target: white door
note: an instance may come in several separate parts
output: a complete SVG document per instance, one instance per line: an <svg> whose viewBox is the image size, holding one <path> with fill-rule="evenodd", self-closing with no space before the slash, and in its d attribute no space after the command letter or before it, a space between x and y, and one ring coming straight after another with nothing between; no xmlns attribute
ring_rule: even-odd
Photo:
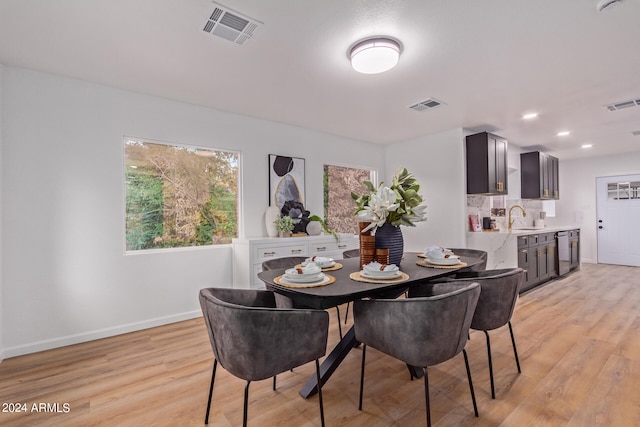
<svg viewBox="0 0 640 427"><path fill-rule="evenodd" d="M596 182L597 188L597 229L598 263L602 263L635 266L640 266L640 175L627 175L597 178Z"/></svg>

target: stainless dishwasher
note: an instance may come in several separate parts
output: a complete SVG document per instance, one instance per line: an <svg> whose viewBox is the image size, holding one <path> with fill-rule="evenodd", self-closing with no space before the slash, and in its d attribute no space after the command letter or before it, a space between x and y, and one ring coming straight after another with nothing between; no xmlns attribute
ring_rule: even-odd
<svg viewBox="0 0 640 427"><path fill-rule="evenodd" d="M556 234L557 243L558 271L558 275L561 276L569 272L570 270L570 263L571 261L570 256L569 233L566 231L561 231Z"/></svg>

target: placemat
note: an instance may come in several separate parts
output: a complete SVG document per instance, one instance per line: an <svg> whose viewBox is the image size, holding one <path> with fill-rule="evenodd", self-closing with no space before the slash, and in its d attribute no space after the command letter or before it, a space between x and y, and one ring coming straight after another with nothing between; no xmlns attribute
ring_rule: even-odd
<svg viewBox="0 0 640 427"><path fill-rule="evenodd" d="M308 288L324 286L331 284L335 282L335 277L327 274L325 274L325 281L318 283L295 283L297 284L290 283L286 283L281 281L282 276L279 276L274 279L275 283L282 286L292 288Z"/></svg>
<svg viewBox="0 0 640 427"><path fill-rule="evenodd" d="M333 266L331 267L321 268L322 272L331 271L333 271L341 269L343 266L341 263L335 262ZM298 264L293 267L295 268L302 268L303 266L302 264Z"/></svg>
<svg viewBox="0 0 640 427"><path fill-rule="evenodd" d="M433 264L428 261L425 259L421 259L416 261L416 264L425 267L444 269L448 269L459 268L467 266L467 263L463 262L457 263L459 264L449 265L443 265Z"/></svg>
<svg viewBox="0 0 640 427"><path fill-rule="evenodd" d="M409 275L401 271L401 276L397 278L393 279L374 279L365 277L361 275L359 271L358 272L354 272L349 275L350 279L361 282L372 283L382 284L387 283L399 283L404 281L408 279Z"/></svg>

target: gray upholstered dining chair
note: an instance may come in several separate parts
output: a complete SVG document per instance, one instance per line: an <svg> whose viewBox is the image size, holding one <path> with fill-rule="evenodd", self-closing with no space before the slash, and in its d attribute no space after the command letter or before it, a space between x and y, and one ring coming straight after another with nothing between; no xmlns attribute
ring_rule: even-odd
<svg viewBox="0 0 640 427"><path fill-rule="evenodd" d="M486 337L492 396L495 400L495 392L491 351L489 332L508 324L518 373L522 373L520 365L511 320L524 277L524 270L520 268L509 268L511 269L488 270L477 272L458 272L453 280L459 281L478 282L481 287L481 293L471 325L471 329L483 331Z"/></svg>
<svg viewBox="0 0 640 427"><path fill-rule="evenodd" d="M481 259L483 261L479 264L475 265L471 267L466 267L459 270L460 272L473 271L482 271L486 269L488 254L486 251L474 249L462 248L448 248L455 254L461 256L472 257Z"/></svg>
<svg viewBox="0 0 640 427"><path fill-rule="evenodd" d="M347 250L343 252L343 257L346 258L355 258L360 256L360 250L358 249L350 249L352 250Z"/></svg>
<svg viewBox="0 0 640 427"><path fill-rule="evenodd" d="M199 299L214 355L215 356L204 424L208 423L216 371L218 363L231 374L246 381L243 412L243 426L247 425L248 399L249 386L251 382L273 377L273 385L274 391L276 386L276 375L315 360L321 422L324 427L324 418L319 365L318 359L326 353L329 320L327 312L321 310L287 309L276 308L274 294L269 291L241 289L213 288L200 289Z"/></svg>
<svg viewBox="0 0 640 427"><path fill-rule="evenodd" d="M360 256L360 250L358 249L353 249L349 250L343 251L343 258L356 258ZM345 325L347 324L348 317L349 313L349 309L350 303L348 302L347 304L344 321Z"/></svg>
<svg viewBox="0 0 640 427"><path fill-rule="evenodd" d="M445 279L443 281L467 282L478 282L482 288L470 329L484 331L486 338L492 398L495 398L495 391L491 350L489 331L508 325L518 372L521 374L521 370L511 320L522 283L524 279L524 272L522 268L510 268L506 269L463 272L457 272L454 277ZM432 293L429 283L409 289L409 296L413 297L430 295Z"/></svg>
<svg viewBox="0 0 640 427"><path fill-rule="evenodd" d="M428 367L441 363L463 352L470 390L476 417L478 413L467 355L464 349L476 304L480 293L480 286L476 283L467 283L445 282L431 286L432 296L408 299L380 299L360 300L354 302L354 319L356 341L363 343L359 405L362 410L366 347L370 346L415 367L424 368L424 380L427 424L431 426L431 421L428 376Z"/></svg>
<svg viewBox="0 0 640 427"><path fill-rule="evenodd" d="M296 265L300 264L308 258L306 257L293 256L289 257L279 258L263 261L262 266L263 271L282 268L292 268ZM279 308L299 308L294 303L292 299L286 296L276 293L275 292L276 303ZM339 335L342 340L343 335L341 324L341 319L339 307L335 306L338 320ZM346 322L346 316L345 318L345 324Z"/></svg>

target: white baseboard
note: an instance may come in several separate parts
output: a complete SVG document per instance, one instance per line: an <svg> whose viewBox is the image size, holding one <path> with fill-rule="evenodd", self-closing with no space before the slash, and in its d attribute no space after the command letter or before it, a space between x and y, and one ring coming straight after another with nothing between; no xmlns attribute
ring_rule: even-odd
<svg viewBox="0 0 640 427"><path fill-rule="evenodd" d="M0 362L4 359L51 349L76 344L141 330L200 317L203 313L199 310L187 312L123 325L77 334L46 340L36 342L18 346L5 348L0 353Z"/></svg>

